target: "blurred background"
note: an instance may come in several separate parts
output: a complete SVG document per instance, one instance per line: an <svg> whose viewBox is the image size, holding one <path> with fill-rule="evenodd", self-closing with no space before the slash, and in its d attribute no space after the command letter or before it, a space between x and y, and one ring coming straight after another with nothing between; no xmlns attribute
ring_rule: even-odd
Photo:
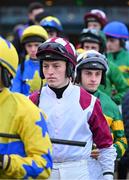
<svg viewBox="0 0 129 180"><path fill-rule="evenodd" d="M100 9L104 11L105 12L107 16L109 21L114 20L119 20L123 22L129 27L129 1L127 0L119 0L121 1L115 0L42 0L36 1L30 0L0 0L0 33L5 37L11 38L13 28L18 24L23 24L27 22L27 9L30 3L35 2L39 2L43 4L46 12L47 12L57 17L62 23L64 29L64 33L70 38L70 40L75 42L78 35L83 27L84 22L83 17L85 13L86 12L94 8Z"/></svg>

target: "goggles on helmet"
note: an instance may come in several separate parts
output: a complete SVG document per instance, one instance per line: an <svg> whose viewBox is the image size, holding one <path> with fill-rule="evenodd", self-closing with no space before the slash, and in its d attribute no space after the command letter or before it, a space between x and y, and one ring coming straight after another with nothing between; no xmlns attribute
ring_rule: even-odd
<svg viewBox="0 0 129 180"><path fill-rule="evenodd" d="M64 46L58 43L52 42L46 42L42 44L41 44L38 49L37 56L40 60L44 60L47 59L45 60L51 59L53 53L53 55L53 59L54 61L54 57L56 59L59 59L55 57L57 57L59 54L59 57L65 58L67 61L67 59L74 65L76 65L76 58L66 50ZM54 55L58 55L56 56L54 56Z"/></svg>
<svg viewBox="0 0 129 180"><path fill-rule="evenodd" d="M98 31L95 29L83 28L85 29L83 29L81 34L82 34L85 33L83 34L90 32L96 35L99 35Z"/></svg>
<svg viewBox="0 0 129 180"><path fill-rule="evenodd" d="M80 54L77 59L78 64L77 65L76 67L77 69L83 65L91 62L95 63L99 63L103 65L106 71L108 69L108 65L106 57L104 55L95 53L85 53L87 54L84 53L82 54Z"/></svg>

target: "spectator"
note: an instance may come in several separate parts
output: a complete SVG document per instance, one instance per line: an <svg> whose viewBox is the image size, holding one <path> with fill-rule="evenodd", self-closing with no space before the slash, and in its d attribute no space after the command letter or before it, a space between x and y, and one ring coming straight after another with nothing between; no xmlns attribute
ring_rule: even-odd
<svg viewBox="0 0 129 180"><path fill-rule="evenodd" d="M44 12L45 13L44 7L42 3L36 2L32 2L28 7L28 16L27 23L25 24L16 25L14 28L14 33L13 31L14 37L14 38L12 42L16 49L18 53L19 57L19 63L21 63L21 61L25 58L25 54L22 47L20 40L23 32L25 28L27 28L29 26L36 24L35 17L36 16L39 14Z"/></svg>

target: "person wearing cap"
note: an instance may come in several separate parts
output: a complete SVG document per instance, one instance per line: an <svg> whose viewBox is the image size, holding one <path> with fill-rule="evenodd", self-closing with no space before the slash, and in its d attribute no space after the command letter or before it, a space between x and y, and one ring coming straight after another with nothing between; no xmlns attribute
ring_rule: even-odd
<svg viewBox="0 0 129 180"><path fill-rule="evenodd" d="M102 30L103 28L107 23L108 22L105 12L101 11L103 10L97 9L93 9L89 12L86 12L84 16L84 20L85 26L86 28L93 29Z"/></svg>
<svg viewBox="0 0 129 180"><path fill-rule="evenodd" d="M31 93L36 90L39 90L43 83L40 77L39 72L40 67L39 66L39 61L37 61L36 53L37 53L38 46L43 42L48 39L48 35L45 29L42 27L38 25L34 25L25 29L22 36L21 41L22 45L23 43L24 48L29 56L29 58L28 59L23 61L19 66L15 77L12 84L11 91L21 93L27 96Z"/></svg>
<svg viewBox="0 0 129 180"><path fill-rule="evenodd" d="M48 33L49 38L58 37L60 37L63 30L63 29L62 25L60 21L57 17L53 16L48 16L44 18L40 21L40 25L44 28L45 28L45 29Z"/></svg>
<svg viewBox="0 0 129 180"><path fill-rule="evenodd" d="M76 63L76 52L74 46L70 42L63 38L51 38L45 42L40 45L37 52L37 56L40 60L41 72L41 78L45 78L47 81L47 85L43 88L39 94L33 93L29 98L35 103L38 97L38 104L39 108L43 109L46 114L48 118L47 120L48 130L52 139L52 137L69 141L77 141L86 143L84 147L80 147L75 144L74 146L59 144L53 144L53 161L54 163L52 173L50 179L62 180L65 179L72 179L76 180L81 179L91 180L89 176L87 161L90 156L92 147L93 140L95 142L100 151L100 162L102 166L102 170L104 179L107 180L108 177L107 172L113 175L114 169L114 161L116 157L116 152L113 146L112 138L105 118L102 112L99 101L93 96L78 86L74 85L71 81L74 76L74 71Z"/></svg>
<svg viewBox="0 0 129 180"><path fill-rule="evenodd" d="M104 92L111 97L114 102L118 105L120 105L123 97L126 92L127 91L129 87L123 75L116 65L112 62L109 61L108 64L109 68L106 74L106 86L100 85L100 87L99 88ZM81 49L82 48L85 50L95 50L103 54L105 54L106 50L106 38L103 32L95 29L88 29L84 28L81 33L79 39Z"/></svg>
<svg viewBox="0 0 129 180"><path fill-rule="evenodd" d="M105 34L107 38L107 44L106 42L107 51L107 55L108 61L110 61L116 64L122 73L126 80L129 85L129 53L125 47L125 43L127 39L128 41L129 35L128 29L125 24L119 21L113 21L109 23L104 27L103 31Z"/></svg>
<svg viewBox="0 0 129 180"><path fill-rule="evenodd" d="M101 54L94 50L88 50L78 56L77 60L78 62L76 68L76 83L83 87L85 90L99 99L101 104L102 110L104 114L108 124L113 138L114 146L116 149L117 155L117 159L120 159L124 154L127 147L127 142L124 131L124 127L122 118L119 110L117 106L111 99L111 98L104 93L100 90L98 88L100 84L101 84L105 85L106 81L105 80L106 76L106 72L108 68L107 60L105 56ZM94 179L98 179L98 180L102 178L101 166L98 164L100 163L95 160L99 157L99 151L95 149L95 150L92 151L91 158L89 161L89 165L93 166L97 165L93 173L91 170L92 177L94 174ZM110 172L109 175L110 177Z"/></svg>
<svg viewBox="0 0 129 180"><path fill-rule="evenodd" d="M52 156L51 158L52 151L52 147L47 128L46 121L45 122L46 117L43 112L32 103L28 98L21 94L17 93L12 93L9 89L11 82L11 80L15 75L18 64L18 55L13 45L7 40L0 37L0 98L0 179L30 179L28 178L34 179L36 178L41 179L45 179L49 177L51 172L52 166Z"/></svg>

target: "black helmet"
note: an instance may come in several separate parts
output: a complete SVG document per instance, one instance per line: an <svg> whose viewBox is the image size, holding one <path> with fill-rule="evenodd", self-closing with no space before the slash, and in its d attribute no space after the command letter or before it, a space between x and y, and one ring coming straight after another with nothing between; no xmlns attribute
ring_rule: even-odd
<svg viewBox="0 0 129 180"><path fill-rule="evenodd" d="M79 39L80 44L81 42L82 49L83 47L83 43L86 42L90 42L99 44L100 48L100 52L99 50L100 53L104 53L104 52L106 48L106 37L102 31L94 29L90 29L84 28L81 33Z"/></svg>
<svg viewBox="0 0 129 180"><path fill-rule="evenodd" d="M87 51L86 51L78 56L77 60L76 73L76 82L79 83L81 82L81 70L83 69L102 70L103 74L102 75L101 84L105 85L105 74L108 68L108 65L106 57L100 53L94 50L89 50Z"/></svg>

